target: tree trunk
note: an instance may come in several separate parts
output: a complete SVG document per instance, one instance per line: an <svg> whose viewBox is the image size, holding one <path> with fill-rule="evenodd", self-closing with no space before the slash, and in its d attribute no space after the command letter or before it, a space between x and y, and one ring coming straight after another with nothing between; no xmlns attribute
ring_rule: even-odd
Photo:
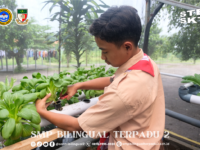
<svg viewBox="0 0 200 150"><path fill-rule="evenodd" d="M87 60L88 60L87 56L88 54L86 49L86 67L87 65Z"/></svg>
<svg viewBox="0 0 200 150"><path fill-rule="evenodd" d="M3 55L1 58L1 69L3 69L3 59L2 61L3 57L2 59Z"/></svg>
<svg viewBox="0 0 200 150"><path fill-rule="evenodd" d="M19 56L17 54L15 57L17 65L17 68L20 69L21 69L21 65Z"/></svg>
<svg viewBox="0 0 200 150"><path fill-rule="evenodd" d="M80 61L80 57L78 53L76 58L77 62L77 67L78 69L81 65Z"/></svg>
<svg viewBox="0 0 200 150"><path fill-rule="evenodd" d="M196 63L196 59L193 59L193 64L195 64Z"/></svg>
<svg viewBox="0 0 200 150"><path fill-rule="evenodd" d="M22 58L20 58L22 54L22 53L19 49L18 53L16 53L14 57L15 57L17 65L17 70L19 70L19 72L22 68L21 64L22 62Z"/></svg>
<svg viewBox="0 0 200 150"><path fill-rule="evenodd" d="M61 46L61 8L60 6L60 10L59 21L59 46L58 50L59 56L59 67L58 74L60 74L61 60L60 62L61 58L61 50L60 52Z"/></svg>
<svg viewBox="0 0 200 150"><path fill-rule="evenodd" d="M69 68L70 58L70 52L67 56L67 68Z"/></svg>
<svg viewBox="0 0 200 150"><path fill-rule="evenodd" d="M8 71L8 59L7 61L8 58L6 53L6 71Z"/></svg>
<svg viewBox="0 0 200 150"><path fill-rule="evenodd" d="M71 53L69 53L69 63L71 63L71 57L72 59L71 54Z"/></svg>

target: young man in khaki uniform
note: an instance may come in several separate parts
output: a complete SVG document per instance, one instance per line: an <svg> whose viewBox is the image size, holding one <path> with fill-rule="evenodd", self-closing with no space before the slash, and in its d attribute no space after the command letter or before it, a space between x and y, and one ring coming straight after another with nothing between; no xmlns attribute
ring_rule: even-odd
<svg viewBox="0 0 200 150"><path fill-rule="evenodd" d="M69 99L76 93L78 89L89 89L100 90L104 89L104 94L100 96L98 103L87 110L78 118L66 115L57 114L46 110L45 102L50 95L48 95L42 100L38 100L36 103L37 110L40 115L45 118L58 127L68 131L81 131L90 132L95 131L95 135L103 134L106 132L109 139L109 143L116 143L113 145L109 145L108 150L159 150L162 137L163 137L165 121L165 105L163 87L160 74L158 68L153 60L152 60L137 46L141 35L141 22L136 10L130 6L122 6L120 7L111 7L97 19L93 23L90 28L90 33L95 36L95 40L99 48L102 52L101 58L114 67L119 67L113 77L104 77L85 82L75 84L68 88L68 95L67 99Z"/></svg>

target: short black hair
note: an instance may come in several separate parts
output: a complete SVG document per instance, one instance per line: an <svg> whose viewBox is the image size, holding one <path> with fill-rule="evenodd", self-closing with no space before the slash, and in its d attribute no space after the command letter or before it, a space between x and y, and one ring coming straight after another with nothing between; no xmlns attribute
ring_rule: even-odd
<svg viewBox="0 0 200 150"><path fill-rule="evenodd" d="M108 42L111 42L115 44L119 47L126 41L128 40L133 42L136 47L138 46L138 42L139 42L142 30L141 21L136 9L130 6L124 6L116 7L118 6L114 6L112 7L111 7L101 15L98 19L94 20L94 21L90 27L89 31L92 35Z"/></svg>

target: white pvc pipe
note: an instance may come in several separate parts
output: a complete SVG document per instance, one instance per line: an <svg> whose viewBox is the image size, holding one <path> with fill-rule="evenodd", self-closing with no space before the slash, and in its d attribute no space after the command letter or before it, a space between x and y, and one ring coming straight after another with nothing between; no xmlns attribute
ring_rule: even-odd
<svg viewBox="0 0 200 150"><path fill-rule="evenodd" d="M65 106L64 106L62 111L52 110L50 110L50 111L55 113L68 115L73 116L83 113L85 111L90 107L96 104L98 100L98 97L97 97L90 99L90 103L80 102L73 104ZM50 122L45 119L41 117L41 124L40 122L41 127L46 126L52 123L50 123ZM0 141L3 141L3 139L0 135Z"/></svg>
<svg viewBox="0 0 200 150"><path fill-rule="evenodd" d="M190 103L192 103L200 105L200 96L192 95L190 99Z"/></svg>
<svg viewBox="0 0 200 150"><path fill-rule="evenodd" d="M166 73L160 72L161 75L164 75L174 77L183 78L184 76L173 74Z"/></svg>
<svg viewBox="0 0 200 150"><path fill-rule="evenodd" d="M82 113L90 107L96 104L98 100L98 97L96 97L91 99L90 98L90 103L81 102L70 105L64 106L62 111L52 110L50 110L50 111L55 113L68 115L73 116L77 115ZM40 127L46 126L52 123L50 123L50 122L43 118L40 119L42 119L40 125L42 126Z"/></svg>

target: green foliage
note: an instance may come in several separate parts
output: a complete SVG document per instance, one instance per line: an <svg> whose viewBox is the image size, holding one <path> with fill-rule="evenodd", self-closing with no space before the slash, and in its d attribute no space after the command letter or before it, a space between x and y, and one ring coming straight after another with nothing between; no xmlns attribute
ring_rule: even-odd
<svg viewBox="0 0 200 150"><path fill-rule="evenodd" d="M200 58L200 43L199 45L200 37L200 28L198 22L196 23L181 23L180 19L181 17L180 16L181 12L185 11L186 12L187 10L173 6L169 5L167 5L164 9L168 11L170 22L168 25L170 31L174 28L178 29L179 31L172 36L170 38L171 44L173 48L172 48L170 52L172 52L176 55L180 54L182 62L183 61L186 61L190 59L193 59L195 65L196 60ZM190 1L184 0L175 0L182 3L192 4L190 5L200 6L200 4L199 0ZM188 14L187 12L185 17L183 17L187 19L193 17L198 17L194 12L192 16L189 16L189 12Z"/></svg>
<svg viewBox="0 0 200 150"><path fill-rule="evenodd" d="M52 4L53 5L49 8L50 13L55 6L60 6L61 10L60 12L57 12L51 16L51 21L57 20L61 24L62 28L60 31L62 35L61 34L62 39L62 43L59 43L64 47L66 55L73 53L76 59L77 63L77 68L81 66L80 58L83 54L86 51L92 49L91 46L91 38L86 31L87 25L85 24L91 24L92 20L98 18L98 13L102 13L104 12L103 8L109 8L108 4L107 6L103 1L100 1L101 4L99 5L93 0L62 0L58 1L52 0L48 0L50 1L46 1L44 7L48 4ZM53 36L50 36L46 39L51 43L59 39L58 38L59 32ZM67 24L67 26L65 25L63 24Z"/></svg>
<svg viewBox="0 0 200 150"><path fill-rule="evenodd" d="M200 74L196 74L193 76L186 76L181 79L183 79L182 83L186 83L193 82L193 84L195 84L199 86L200 86Z"/></svg>
<svg viewBox="0 0 200 150"><path fill-rule="evenodd" d="M0 36L3 38L0 38L0 49L5 50L7 53L8 51L13 52L14 48L18 50L18 53L12 53L16 60L17 66L15 69L15 73L24 72L25 72L21 65L22 60L21 55L23 55L25 50L30 48L35 49L48 49L53 46L52 45L50 46L46 44L48 43L44 40L49 34L50 33L45 32L51 28L48 26L43 26L36 24L34 18L30 18L28 24L29 25L23 26L18 25L14 20L16 18L14 17L13 17L13 21L9 24L9 27L3 25L0 29ZM16 0L0 0L0 8L8 8L12 11L13 15L14 16L16 16L16 11L17 7Z"/></svg>
<svg viewBox="0 0 200 150"><path fill-rule="evenodd" d="M71 83L64 79L63 80L63 76L69 74L68 72L64 72L59 75L59 74L54 73L54 74L55 75L46 77L47 76L42 75L39 73L36 72L32 74L33 79L27 79L29 78L25 76L24 78L20 80L20 85L17 85L13 87L13 90L14 92L19 91L19 92L23 90L24 92L28 91L29 93L30 94L26 94L24 99L22 99L26 102L32 102L36 99L38 98L42 99L43 98L49 93L51 93L51 95L49 99L48 98L47 103L53 101L57 101L59 97L59 93L61 92L63 88L67 88L67 86Z"/></svg>
<svg viewBox="0 0 200 150"><path fill-rule="evenodd" d="M16 142L20 141L20 138L24 136L29 136L32 130L39 130L37 126L37 129L29 128L25 128L30 124L34 124L38 126L41 121L40 115L38 114L36 110L35 105L29 103L29 102L33 102L37 99L37 95L33 92L32 95L28 94L23 94L19 92L14 93L8 92L4 92L3 95L3 99L0 100L0 120L1 128L0 132L2 136L6 141L4 144L7 146Z"/></svg>
<svg viewBox="0 0 200 150"><path fill-rule="evenodd" d="M108 77L113 75L116 71L116 69L111 67L106 72L105 70L105 66L102 66L95 68L95 66L93 65L90 70L86 70L83 68L79 67L78 70L73 73L70 74L70 79L69 77L65 78L63 78L67 80L72 82L70 83L73 84L80 82L83 82L94 79L102 77ZM83 90L84 93L87 99L93 98L103 94L104 91L102 90ZM80 90L76 93L75 97L77 97L83 93ZM70 101L67 103L71 104L72 102ZM71 101L77 100L73 98L73 100ZM66 92L61 93L63 94Z"/></svg>
<svg viewBox="0 0 200 150"><path fill-rule="evenodd" d="M196 85L200 86L200 74L196 74L193 76L185 76L182 78L182 80L183 78L182 83L187 83L191 82ZM199 96L200 96L200 92L196 95Z"/></svg>
<svg viewBox="0 0 200 150"><path fill-rule="evenodd" d="M13 86L16 81L16 79L11 78L11 79L10 83L8 79L6 76L5 83L4 82L0 82L0 100L4 98L3 97L4 92L6 92L10 90Z"/></svg>
<svg viewBox="0 0 200 150"><path fill-rule="evenodd" d="M168 37L164 36L161 36L160 34L162 30L162 29L158 27L158 24L156 20L154 20L150 29L149 38L148 50L149 54L148 54L151 58L156 60L161 55L162 57L167 55L166 54L168 49L169 44L168 41ZM144 37L144 30L145 26L143 24L143 29L141 35L140 41L139 43L139 47L143 47Z"/></svg>
<svg viewBox="0 0 200 150"><path fill-rule="evenodd" d="M47 77L37 72L32 74L32 80L25 76L20 80L20 84L13 86L15 79L13 79L9 82L7 77L5 83L0 82L0 91L1 95L0 106L0 134L7 141L3 144L7 146L17 142L24 137L30 136L32 131L40 131L41 129L40 124L41 120L40 116L37 112L34 102L39 98L43 98L46 94L50 93L53 95L46 102L54 101L54 102L58 100L60 96L60 93L65 94L67 90L68 85L86 81L101 77L106 77L111 76L115 73L116 69L114 68L110 68L105 72L105 66L101 66L96 68L92 65L90 70L86 70L83 68L78 68L74 73L70 73L66 71L61 72L60 74L56 74ZM78 90L76 94L69 100L63 99L60 104L64 107L66 103L71 104L79 102L78 97L84 92L88 99L99 96L99 95L103 94L104 90ZM55 108L54 107L50 106L46 109L50 110ZM8 91L12 89L12 93Z"/></svg>

